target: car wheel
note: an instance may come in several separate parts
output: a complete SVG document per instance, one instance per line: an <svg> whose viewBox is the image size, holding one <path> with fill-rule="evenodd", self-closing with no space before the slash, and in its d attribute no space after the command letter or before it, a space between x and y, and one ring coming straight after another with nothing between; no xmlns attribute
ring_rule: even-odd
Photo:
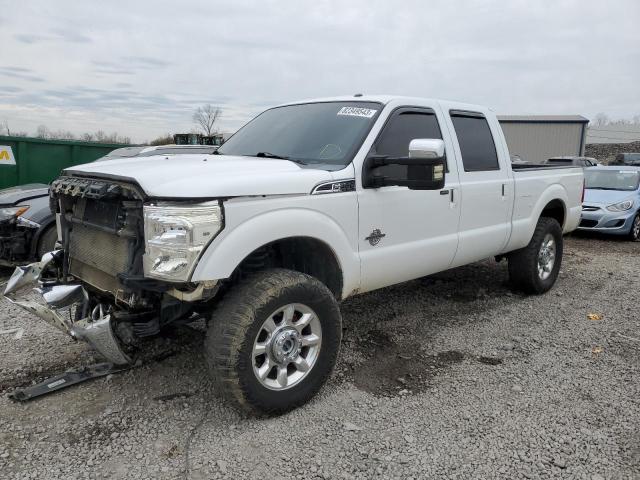
<svg viewBox="0 0 640 480"><path fill-rule="evenodd" d="M631 228L629 236L631 241L638 242L640 241L640 212L638 212L634 218Z"/></svg>
<svg viewBox="0 0 640 480"><path fill-rule="evenodd" d="M57 239L57 234L56 225L54 224L46 228L39 237L36 251L37 259L35 260L40 260L44 254L53 250L54 250Z"/></svg>
<svg viewBox="0 0 640 480"><path fill-rule="evenodd" d="M337 302L327 287L314 277L290 270L273 269L260 272L233 288L212 313L205 342L205 352L216 389L235 406L247 412L261 414L276 414L285 412L305 403L317 393L331 373L337 358L341 337L341 317Z"/></svg>
<svg viewBox="0 0 640 480"><path fill-rule="evenodd" d="M546 292L554 285L560 269L563 251L563 244L562 229L556 219L542 216L539 220L531 240L527 246L510 254L508 258L509 277L512 285L516 288L532 294L540 294Z"/></svg>

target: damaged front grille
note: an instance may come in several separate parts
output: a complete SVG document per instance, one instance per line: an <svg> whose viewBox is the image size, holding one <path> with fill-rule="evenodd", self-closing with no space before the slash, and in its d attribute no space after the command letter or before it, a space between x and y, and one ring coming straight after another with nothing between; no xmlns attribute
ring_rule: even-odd
<svg viewBox="0 0 640 480"><path fill-rule="evenodd" d="M142 256L144 252L144 238L142 216L142 195L132 186L125 184L93 179L67 177L63 176L52 183L51 194L59 210L68 273L104 292L110 292L117 298L123 298L127 296L126 288L122 285L120 279L121 275L134 276L142 275Z"/></svg>

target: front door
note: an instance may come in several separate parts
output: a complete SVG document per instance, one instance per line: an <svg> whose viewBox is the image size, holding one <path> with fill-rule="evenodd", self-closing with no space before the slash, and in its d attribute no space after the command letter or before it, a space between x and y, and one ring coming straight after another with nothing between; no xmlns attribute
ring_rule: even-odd
<svg viewBox="0 0 640 480"><path fill-rule="evenodd" d="M432 191L411 190L406 187L393 186L358 190L359 214L359 250L361 262L361 291L368 291L448 269L456 252L458 240L459 205L458 201L459 185L457 170L453 155L447 161L446 183L444 189ZM441 131L442 115L438 106L433 108L419 107L399 107L392 112L371 148L370 154L404 157L408 156L409 142L418 138L443 138ZM448 139L444 141L446 153L452 152L453 148ZM408 168L403 166L387 166L386 168Z"/></svg>

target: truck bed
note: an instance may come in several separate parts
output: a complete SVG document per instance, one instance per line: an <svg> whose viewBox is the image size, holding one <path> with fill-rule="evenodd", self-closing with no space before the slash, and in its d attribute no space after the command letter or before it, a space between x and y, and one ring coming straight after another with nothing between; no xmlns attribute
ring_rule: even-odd
<svg viewBox="0 0 640 480"><path fill-rule="evenodd" d="M553 170L571 168L577 169L581 169L581 166L567 165L558 165L536 164L512 164L511 167L514 172L522 171L543 170Z"/></svg>

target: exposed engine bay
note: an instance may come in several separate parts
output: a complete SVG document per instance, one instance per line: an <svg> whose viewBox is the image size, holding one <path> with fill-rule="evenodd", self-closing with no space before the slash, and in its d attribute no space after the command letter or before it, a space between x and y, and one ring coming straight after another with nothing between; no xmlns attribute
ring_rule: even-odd
<svg viewBox="0 0 640 480"><path fill-rule="evenodd" d="M85 340L110 361L116 364L129 363L138 339L159 333L161 328L173 322L192 317L205 302L214 296L218 288L217 282L205 282L195 285L185 282L169 282L146 277L144 273L145 236L143 210L146 200L143 192L135 186L123 182L63 176L51 183L50 194L51 207L57 217L61 248L43 257L41 262L17 268L7 285L5 295L13 302L25 308L75 338ZM30 300L18 300L16 292L37 285L36 290L46 305Z"/></svg>

